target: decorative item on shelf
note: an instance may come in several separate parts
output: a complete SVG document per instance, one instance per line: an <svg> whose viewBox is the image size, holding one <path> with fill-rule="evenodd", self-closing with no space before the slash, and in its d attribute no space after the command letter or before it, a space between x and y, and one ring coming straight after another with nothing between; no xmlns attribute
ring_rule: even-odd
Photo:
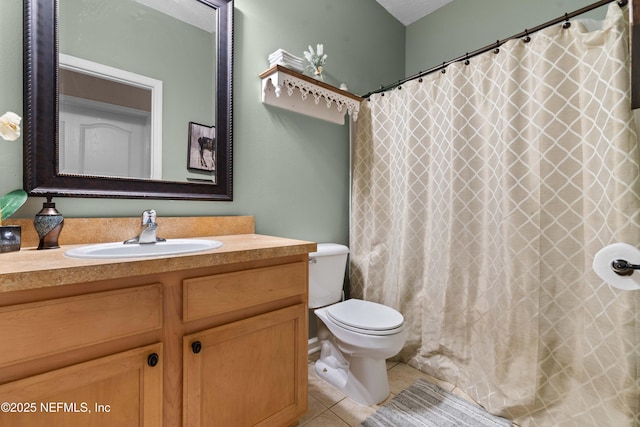
<svg viewBox="0 0 640 427"><path fill-rule="evenodd" d="M51 203L51 196L47 196L47 202L44 202L42 210L35 215L34 221L34 225L40 239L39 242L38 250L45 249L53 249L59 247L58 238L64 224L64 217L55 209L55 203Z"/></svg>
<svg viewBox="0 0 640 427"><path fill-rule="evenodd" d="M276 65L280 65L295 71L302 73L304 70L304 64L302 59L282 49L279 49L274 52L268 56L270 67L274 67Z"/></svg>
<svg viewBox="0 0 640 427"><path fill-rule="evenodd" d="M323 68L326 62L327 56L323 51L323 44L317 44L316 51L309 44L309 51L304 51L304 55L309 64L306 68L312 73L313 77L317 79L322 81L324 80L323 73Z"/></svg>
<svg viewBox="0 0 640 427"><path fill-rule="evenodd" d="M0 253L19 251L21 244L21 227L13 225L2 225L2 221L8 218L23 205L27 198L26 192L21 189L17 189L6 194L0 197ZM8 112L0 117L0 136L4 139L10 141L15 141L20 135L20 125L21 117L15 113Z"/></svg>

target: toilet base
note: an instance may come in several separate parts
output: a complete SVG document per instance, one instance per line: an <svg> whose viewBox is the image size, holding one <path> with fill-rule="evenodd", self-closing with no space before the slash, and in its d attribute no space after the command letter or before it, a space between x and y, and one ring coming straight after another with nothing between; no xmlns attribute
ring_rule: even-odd
<svg viewBox="0 0 640 427"><path fill-rule="evenodd" d="M340 354L335 354L336 348L329 350L324 346L330 343L324 342L321 357L315 364L315 371L318 376L344 393L351 399L360 404L368 406L383 402L389 395L389 387L385 360L350 356L348 363Z"/></svg>

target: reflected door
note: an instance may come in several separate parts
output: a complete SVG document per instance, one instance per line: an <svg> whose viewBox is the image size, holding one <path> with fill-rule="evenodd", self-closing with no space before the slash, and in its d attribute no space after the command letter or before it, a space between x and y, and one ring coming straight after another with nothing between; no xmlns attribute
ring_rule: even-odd
<svg viewBox="0 0 640 427"><path fill-rule="evenodd" d="M71 99L60 99L60 133L65 137L60 139L61 150L60 161L60 172L65 174L119 177L151 178L150 145L150 116L148 112L127 110L122 112L113 106L95 104L90 107L83 101L81 107Z"/></svg>

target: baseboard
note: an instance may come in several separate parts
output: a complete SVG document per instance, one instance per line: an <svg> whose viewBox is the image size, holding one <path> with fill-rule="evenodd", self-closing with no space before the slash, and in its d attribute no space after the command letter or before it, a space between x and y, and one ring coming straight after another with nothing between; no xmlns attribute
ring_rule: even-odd
<svg viewBox="0 0 640 427"><path fill-rule="evenodd" d="M317 352L320 351L320 344L317 338L318 337L315 337L308 340L308 354L312 354Z"/></svg>

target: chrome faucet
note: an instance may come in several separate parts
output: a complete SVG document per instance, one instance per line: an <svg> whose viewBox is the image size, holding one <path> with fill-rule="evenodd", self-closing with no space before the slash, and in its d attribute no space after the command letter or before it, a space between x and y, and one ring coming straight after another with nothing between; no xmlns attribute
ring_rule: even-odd
<svg viewBox="0 0 640 427"><path fill-rule="evenodd" d="M157 237L156 234L158 226L156 222L156 211L152 209L150 210L146 210L142 212L142 229L139 236L125 241L124 244L131 244L135 243L142 244L149 244L166 241L166 239Z"/></svg>

